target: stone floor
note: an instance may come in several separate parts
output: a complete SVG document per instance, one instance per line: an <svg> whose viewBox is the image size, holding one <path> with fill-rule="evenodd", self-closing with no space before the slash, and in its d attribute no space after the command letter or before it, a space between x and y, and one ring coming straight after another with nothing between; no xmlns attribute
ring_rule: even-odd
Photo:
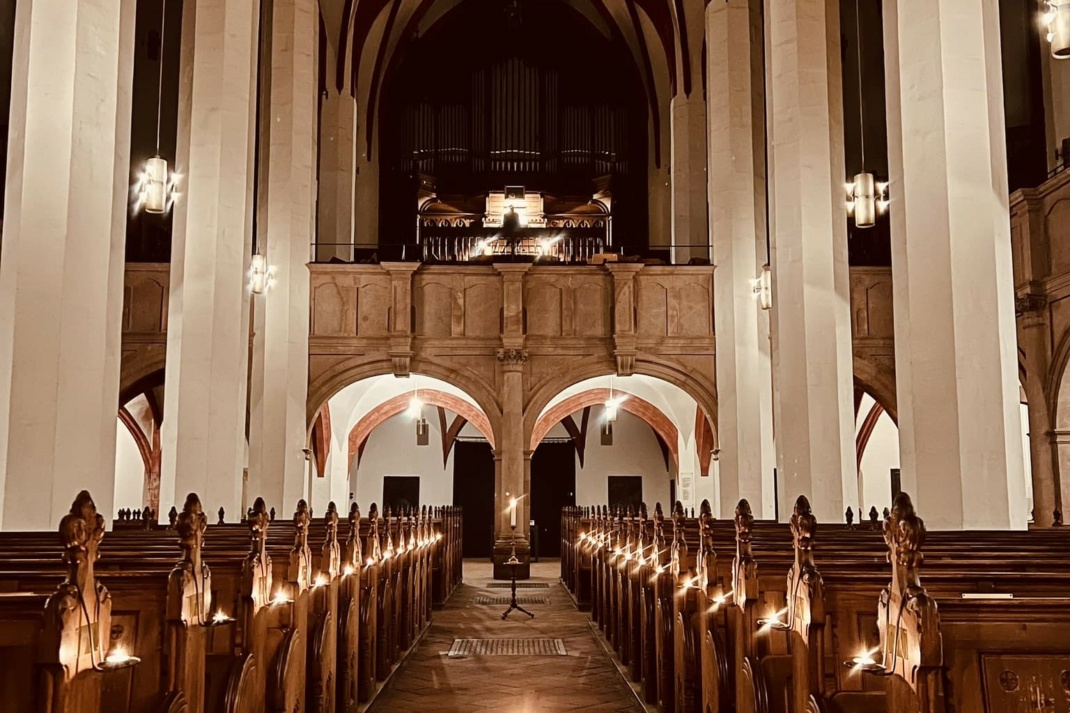
<svg viewBox="0 0 1070 713"><path fill-rule="evenodd" d="M392 713L417 709L431 713L555 713L559 711L583 711L589 713L634 713L642 711L589 626L589 614L578 612L558 580L560 567L556 561L532 564L532 582L548 582L549 589L518 589L518 596L547 597L551 603L525 606L537 616L534 620L514 611L505 622L500 617L507 606L475 604L476 596L509 596L509 589L486 589L491 580L491 564L480 561L464 562L464 584L457 589L442 611L436 611L429 631L415 652L370 708L371 713ZM446 657L454 638L530 638L534 637L563 639L566 656L476 656L460 658Z"/></svg>

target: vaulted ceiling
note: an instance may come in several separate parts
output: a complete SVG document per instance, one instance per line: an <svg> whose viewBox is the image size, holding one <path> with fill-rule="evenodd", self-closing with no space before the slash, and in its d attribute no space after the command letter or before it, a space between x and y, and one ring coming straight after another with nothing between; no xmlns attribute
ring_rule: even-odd
<svg viewBox="0 0 1070 713"><path fill-rule="evenodd" d="M606 38L626 45L640 72L647 97L655 146L667 138L669 105L674 97L703 91L704 0L501 0L502 7L517 1L525 13L538 13L540 5L557 1L572 9L577 22L587 22ZM369 148L373 138L377 108L384 83L410 46L461 4L471 0L320 0L325 48L327 86L337 93L348 92L356 98L360 112L358 120ZM596 77L605 67L577 68ZM548 50L552 51L554 38L547 38Z"/></svg>

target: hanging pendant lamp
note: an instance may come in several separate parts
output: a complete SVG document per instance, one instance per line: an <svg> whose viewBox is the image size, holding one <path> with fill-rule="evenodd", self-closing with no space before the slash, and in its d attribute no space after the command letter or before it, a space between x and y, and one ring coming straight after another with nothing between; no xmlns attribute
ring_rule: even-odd
<svg viewBox="0 0 1070 713"><path fill-rule="evenodd" d="M863 96L863 75L860 23L860 10L858 0L855 5L857 68L858 77L861 163L861 171L850 181L846 184L848 213L852 215L856 228L864 229L873 227L878 217L887 210L887 183L877 181L875 176L865 169L865 134Z"/></svg>
<svg viewBox="0 0 1070 713"><path fill-rule="evenodd" d="M173 189L173 178L169 171L168 162L160 156L160 144L162 101L163 66L165 57L166 0L163 0L160 38L160 52L156 132L156 151L155 156L147 160L139 178L139 205L147 212L153 214L165 214L170 208Z"/></svg>
<svg viewBox="0 0 1070 713"><path fill-rule="evenodd" d="M1050 45L1052 57L1058 59L1070 59L1070 0L1044 0L1045 10L1042 20L1046 30L1046 38Z"/></svg>

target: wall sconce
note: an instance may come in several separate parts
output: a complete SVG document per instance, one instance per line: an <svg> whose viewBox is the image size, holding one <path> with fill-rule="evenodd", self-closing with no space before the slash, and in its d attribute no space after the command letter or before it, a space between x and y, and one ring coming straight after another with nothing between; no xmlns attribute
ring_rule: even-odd
<svg viewBox="0 0 1070 713"><path fill-rule="evenodd" d="M1046 38L1051 46L1051 54L1053 58L1060 59L1070 58L1070 0L1045 0L1045 11L1042 17L1042 21L1046 29Z"/></svg>
<svg viewBox="0 0 1070 713"><path fill-rule="evenodd" d="M418 394L414 392L407 409L407 415L414 419L420 419L422 415L423 402L419 399Z"/></svg>
<svg viewBox="0 0 1070 713"><path fill-rule="evenodd" d="M616 421L621 404L628 399L627 395L623 395L613 396L612 391L610 396L604 404L606 422L612 423Z"/></svg>
<svg viewBox="0 0 1070 713"><path fill-rule="evenodd" d="M254 294L261 294L271 288L275 285L275 266L268 265L265 257L259 253L255 253L252 258L249 274L249 290Z"/></svg>
<svg viewBox="0 0 1070 713"><path fill-rule="evenodd" d="M877 182L873 174L863 171L855 176L853 182L846 184L848 213L853 215L855 226L862 229L873 227L877 218L885 213L888 205L887 190L887 182Z"/></svg>
<svg viewBox="0 0 1070 713"><path fill-rule="evenodd" d="M771 274L770 265L764 265L760 274L753 282L753 293L759 304L761 310L770 310L772 306L772 297Z"/></svg>

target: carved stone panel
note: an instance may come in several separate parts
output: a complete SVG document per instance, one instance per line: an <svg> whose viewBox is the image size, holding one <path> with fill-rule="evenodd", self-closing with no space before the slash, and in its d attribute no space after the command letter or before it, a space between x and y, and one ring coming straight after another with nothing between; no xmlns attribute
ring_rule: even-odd
<svg viewBox="0 0 1070 713"><path fill-rule="evenodd" d="M358 316L357 325L357 336L372 337L386 336L389 332L390 289L388 281L382 278L374 280L367 280L358 288L357 309Z"/></svg>
<svg viewBox="0 0 1070 713"><path fill-rule="evenodd" d="M502 296L500 279L494 275L485 277L465 278L465 337L491 337L498 336L500 332L500 317Z"/></svg>
<svg viewBox="0 0 1070 713"><path fill-rule="evenodd" d="M531 280L525 294L525 307L527 314L527 334L531 336L559 336L563 334L563 289L551 279L540 278Z"/></svg>
<svg viewBox="0 0 1070 713"><path fill-rule="evenodd" d="M434 280L424 279L417 279L415 293L416 318L415 333L420 336L435 337L451 337L453 306L454 296L452 287L448 282L440 280L437 276Z"/></svg>

